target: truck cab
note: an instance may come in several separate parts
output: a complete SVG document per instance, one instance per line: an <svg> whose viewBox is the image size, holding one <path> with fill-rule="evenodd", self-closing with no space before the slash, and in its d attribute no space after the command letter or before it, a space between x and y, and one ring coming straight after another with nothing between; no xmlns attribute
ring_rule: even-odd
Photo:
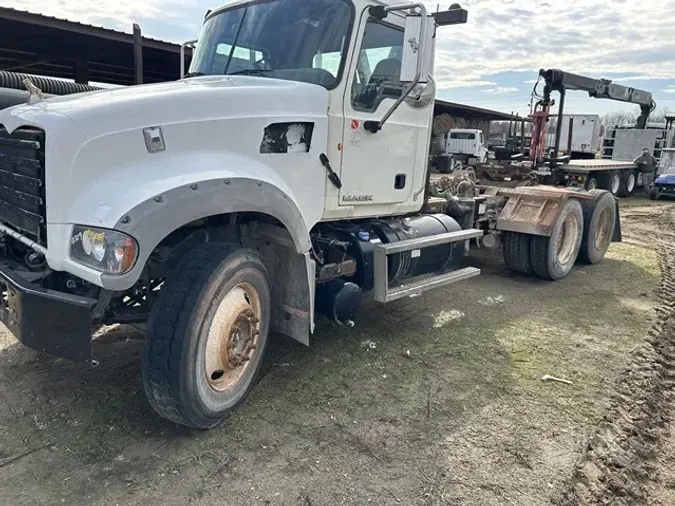
<svg viewBox="0 0 675 506"><path fill-rule="evenodd" d="M487 161L488 151L484 138L483 131L478 129L452 129L447 133L446 148L446 155L452 155L457 159L463 160L471 165L478 163L484 163Z"/></svg>

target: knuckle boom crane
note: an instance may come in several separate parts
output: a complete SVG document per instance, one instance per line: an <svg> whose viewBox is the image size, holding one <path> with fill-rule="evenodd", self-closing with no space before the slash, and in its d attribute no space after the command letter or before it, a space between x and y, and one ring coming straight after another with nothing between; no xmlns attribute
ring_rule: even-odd
<svg viewBox="0 0 675 506"><path fill-rule="evenodd" d="M532 116L533 128L530 158L535 166L548 161L553 168L558 161L561 135L561 128L567 90L586 91L591 98L612 100L640 105L641 113L636 124L636 129L645 129L649 118L656 105L650 92L616 84L607 79L599 79L582 76L557 69L541 69L539 73L539 81L544 80L544 94L537 103ZM554 150L549 160L545 158L545 141L547 126L551 109L555 103L550 96L555 90L560 94L558 117Z"/></svg>

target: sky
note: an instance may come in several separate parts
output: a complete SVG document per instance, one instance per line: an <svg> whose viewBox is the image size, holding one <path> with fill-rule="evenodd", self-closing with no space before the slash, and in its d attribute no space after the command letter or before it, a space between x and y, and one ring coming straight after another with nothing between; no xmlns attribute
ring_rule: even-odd
<svg viewBox="0 0 675 506"><path fill-rule="evenodd" d="M441 99L508 112L528 113L530 96L540 68L558 68L588 76L611 79L622 84L651 91L659 107L675 111L675 0L460 0L460 4L470 12L468 24L439 28L436 58L436 76ZM179 43L196 38L206 10L228 2L221 0L194 0L187 2L169 0L0 0L0 5L130 32L133 21L141 24L143 35ZM605 100L592 99L582 92L570 92L565 110L569 113L600 114L618 110L639 111L638 107ZM438 1L425 1L430 10L436 10ZM446 0L440 8L446 8L455 0Z"/></svg>

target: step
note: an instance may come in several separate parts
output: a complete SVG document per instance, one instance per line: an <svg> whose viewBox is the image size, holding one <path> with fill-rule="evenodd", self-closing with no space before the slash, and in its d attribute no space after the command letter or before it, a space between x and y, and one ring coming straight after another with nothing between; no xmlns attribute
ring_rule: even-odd
<svg viewBox="0 0 675 506"><path fill-rule="evenodd" d="M391 302L403 298L418 295L426 291L441 287L481 275L480 269L469 267L454 271L417 280L413 280L407 283L405 281L400 285L390 289L387 294L386 300L381 302Z"/></svg>
<svg viewBox="0 0 675 506"><path fill-rule="evenodd" d="M408 281L404 280L400 285L390 289L389 285L388 262L389 255L410 251L413 258L420 257L422 249L450 243L463 242L483 236L483 231L475 229L469 229L460 231L378 245L374 252L374 297L377 301L385 303L405 297L419 294L426 291L476 276L480 274L480 269L469 268L413 279Z"/></svg>
<svg viewBox="0 0 675 506"><path fill-rule="evenodd" d="M483 231L476 229L469 229L448 233L425 237L378 245L376 249L383 250L387 255L391 254L429 247L472 239L483 236Z"/></svg>

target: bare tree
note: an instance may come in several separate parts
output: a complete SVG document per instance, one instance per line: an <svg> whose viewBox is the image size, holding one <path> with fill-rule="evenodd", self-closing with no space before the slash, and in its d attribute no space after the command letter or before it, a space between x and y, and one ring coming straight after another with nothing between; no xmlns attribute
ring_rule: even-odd
<svg viewBox="0 0 675 506"><path fill-rule="evenodd" d="M601 119L603 125L609 127L630 125L636 123L638 117L638 113L622 110L620 111L614 111L604 115ZM652 123L665 123L666 116L673 115L673 112L669 109L665 107L659 107L650 115L649 122Z"/></svg>
<svg viewBox="0 0 675 506"><path fill-rule="evenodd" d="M601 119L602 124L608 127L623 126L637 121L637 114L629 111L622 110L620 111L615 111L605 114Z"/></svg>

